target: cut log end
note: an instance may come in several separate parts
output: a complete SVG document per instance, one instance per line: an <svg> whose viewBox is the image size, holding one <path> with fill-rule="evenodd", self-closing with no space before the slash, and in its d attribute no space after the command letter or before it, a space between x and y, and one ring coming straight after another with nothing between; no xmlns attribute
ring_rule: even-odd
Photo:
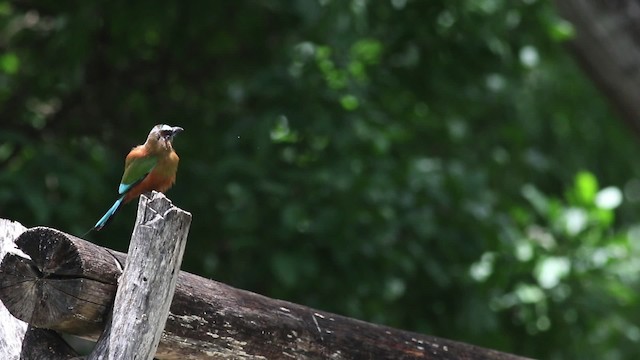
<svg viewBox="0 0 640 360"><path fill-rule="evenodd" d="M79 329L82 335L98 333L102 327L103 315L110 304L110 299L104 295L113 293L116 286L118 274L112 271L104 273L95 268L106 268L99 263L91 265L92 258L89 249L95 247L71 235L50 228L38 227L23 232L15 241L17 247L32 259L25 258L17 254L7 254L0 265L0 297L6 307L13 316L35 326L74 333Z"/></svg>

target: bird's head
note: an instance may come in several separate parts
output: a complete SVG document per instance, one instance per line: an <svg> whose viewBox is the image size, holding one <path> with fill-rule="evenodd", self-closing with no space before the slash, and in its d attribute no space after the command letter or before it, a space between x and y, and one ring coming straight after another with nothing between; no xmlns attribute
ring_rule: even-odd
<svg viewBox="0 0 640 360"><path fill-rule="evenodd" d="M166 148L171 148L171 143L173 139L176 135L184 130L183 128L179 127L174 127L164 124L160 124L153 127L148 135L147 142L155 143Z"/></svg>

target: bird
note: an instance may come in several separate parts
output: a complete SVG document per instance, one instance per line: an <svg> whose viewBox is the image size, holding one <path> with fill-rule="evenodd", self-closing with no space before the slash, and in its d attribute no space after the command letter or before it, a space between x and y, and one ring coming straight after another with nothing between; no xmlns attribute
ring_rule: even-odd
<svg viewBox="0 0 640 360"><path fill-rule="evenodd" d="M165 193L175 182L179 159L171 144L175 136L185 129L164 124L159 124L152 128L144 144L134 147L126 157L124 171L118 190L119 197L111 207L85 235L92 231L99 231L109 222L119 209L123 205L134 199L143 193L154 190Z"/></svg>

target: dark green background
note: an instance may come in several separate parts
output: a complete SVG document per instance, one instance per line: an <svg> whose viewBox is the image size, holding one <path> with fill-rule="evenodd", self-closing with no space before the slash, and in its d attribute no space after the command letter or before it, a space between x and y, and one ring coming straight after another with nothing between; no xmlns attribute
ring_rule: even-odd
<svg viewBox="0 0 640 360"><path fill-rule="evenodd" d="M82 235L114 202L125 156L131 147L142 142L153 124L165 123L186 128L174 143L181 160L177 183L167 196L194 215L183 269L244 289L373 322L544 359L631 359L640 356L638 277L640 183L637 139L631 136L562 46L574 33L546 1L456 0L138 1L41 1L0 1L0 215L28 226L46 225ZM135 204L130 204L101 232L88 236L93 241L125 252L135 216Z"/></svg>

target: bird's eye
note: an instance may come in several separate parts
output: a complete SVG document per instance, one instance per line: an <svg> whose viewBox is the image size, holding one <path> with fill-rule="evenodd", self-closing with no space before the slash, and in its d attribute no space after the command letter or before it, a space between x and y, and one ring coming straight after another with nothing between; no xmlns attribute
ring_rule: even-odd
<svg viewBox="0 0 640 360"><path fill-rule="evenodd" d="M170 130L162 130L161 132L161 136L165 138L171 137L172 133L172 131Z"/></svg>

